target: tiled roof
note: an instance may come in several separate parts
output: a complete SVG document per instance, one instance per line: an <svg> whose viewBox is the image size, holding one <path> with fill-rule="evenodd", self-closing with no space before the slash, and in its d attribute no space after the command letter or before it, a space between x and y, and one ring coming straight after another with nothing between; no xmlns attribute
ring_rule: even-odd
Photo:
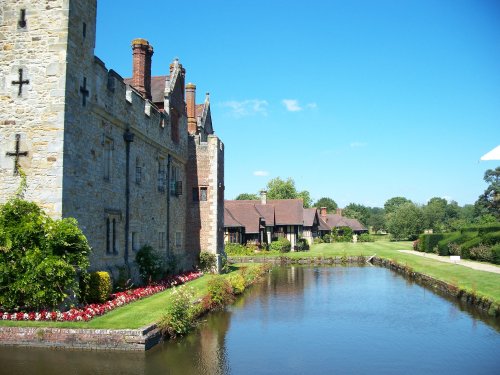
<svg viewBox="0 0 500 375"><path fill-rule="evenodd" d="M257 233L260 223L260 219L263 218L267 226L282 225L304 225L304 212L302 200L298 199L289 199L285 200L268 200L266 204L262 204L259 200L225 200L225 218L224 227L233 227L234 220L244 225L247 233Z"/></svg>
<svg viewBox="0 0 500 375"><path fill-rule="evenodd" d="M224 225L227 227L243 227L245 226L235 219L231 212L226 208L224 208Z"/></svg>
<svg viewBox="0 0 500 375"><path fill-rule="evenodd" d="M304 226L311 227L314 225L315 218L317 213L317 210L314 208L304 208L303 218L304 222Z"/></svg>
<svg viewBox="0 0 500 375"><path fill-rule="evenodd" d="M349 227L355 231L366 231L367 229L356 219L347 218L337 214L328 214L325 216L320 216L320 229L323 230L324 225L329 228L325 230L328 230L334 227L340 227L345 226ZM325 223L322 226L321 222Z"/></svg>
<svg viewBox="0 0 500 375"><path fill-rule="evenodd" d="M152 103L164 103L164 96L166 81L169 81L170 76L155 76L151 78L151 87ZM125 78L123 82L130 86L132 82L132 78Z"/></svg>

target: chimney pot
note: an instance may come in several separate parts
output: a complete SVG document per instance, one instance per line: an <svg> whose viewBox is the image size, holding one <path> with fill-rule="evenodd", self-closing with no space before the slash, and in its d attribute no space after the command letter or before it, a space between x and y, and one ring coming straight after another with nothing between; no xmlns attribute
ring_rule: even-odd
<svg viewBox="0 0 500 375"><path fill-rule="evenodd" d="M196 109L196 85L192 84L193 83L188 83L185 88L186 94L187 120L188 118L188 134L196 134L197 130Z"/></svg>
<svg viewBox="0 0 500 375"><path fill-rule="evenodd" d="M321 207L320 210L320 216L322 217L326 217L327 213L327 208L325 207Z"/></svg>
<svg viewBox="0 0 500 375"><path fill-rule="evenodd" d="M337 208L336 210L336 214L340 216L342 216L342 211L344 211L340 208Z"/></svg>
<svg viewBox="0 0 500 375"><path fill-rule="evenodd" d="M146 39L138 38L132 41L133 59L133 67L132 86L142 94L145 98L150 100L152 99L151 92L151 65L153 52L153 48Z"/></svg>
<svg viewBox="0 0 500 375"><path fill-rule="evenodd" d="M261 203L262 205L266 205L267 203L267 192L266 190L262 190L260 193L261 199Z"/></svg>

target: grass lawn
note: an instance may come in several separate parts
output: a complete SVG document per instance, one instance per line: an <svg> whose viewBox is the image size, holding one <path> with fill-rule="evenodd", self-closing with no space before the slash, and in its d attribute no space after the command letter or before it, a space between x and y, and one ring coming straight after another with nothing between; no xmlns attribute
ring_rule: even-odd
<svg viewBox="0 0 500 375"><path fill-rule="evenodd" d="M475 270L463 266L441 262L432 259L399 252L398 250L412 250L412 243L408 241L402 242L378 241L366 243L328 243L313 245L310 251L302 252L291 252L286 254L287 257L294 258L321 257L350 256L370 256L375 254L379 257L393 260L410 267L416 271L457 286L463 289L474 292L478 295L486 297L500 305L500 274ZM265 256L264 252L258 256Z"/></svg>
<svg viewBox="0 0 500 375"><path fill-rule="evenodd" d="M173 289L169 289L149 297L139 300L118 308L101 316L96 317L88 322L49 322L45 321L41 322L31 321L6 321L0 320L0 326L35 327L66 328L107 329L137 329L158 321L165 311L165 306L169 303ZM215 275L205 275L201 277L185 284L186 286L194 288L196 297L201 297L207 293L207 282ZM241 266L232 266L234 272Z"/></svg>

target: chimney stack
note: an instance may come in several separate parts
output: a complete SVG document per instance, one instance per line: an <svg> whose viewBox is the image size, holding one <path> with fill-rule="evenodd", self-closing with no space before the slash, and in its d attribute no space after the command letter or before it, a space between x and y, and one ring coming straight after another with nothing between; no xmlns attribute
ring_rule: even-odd
<svg viewBox="0 0 500 375"><path fill-rule="evenodd" d="M327 213L327 208L325 207L321 207L320 210L320 216L322 217L326 217Z"/></svg>
<svg viewBox="0 0 500 375"><path fill-rule="evenodd" d="M142 94L144 98L151 100L152 99L151 92L151 64L153 52L153 48L146 39L139 38L133 40L131 44L133 52L133 69L132 86Z"/></svg>
<svg viewBox="0 0 500 375"><path fill-rule="evenodd" d="M196 106L195 102L196 98L196 87L193 83L188 83L185 88L186 94L187 119L188 123L188 134L197 134Z"/></svg>
<svg viewBox="0 0 500 375"><path fill-rule="evenodd" d="M267 191L263 190L260 193L261 199L261 203L262 205L266 205L267 203Z"/></svg>
<svg viewBox="0 0 500 375"><path fill-rule="evenodd" d="M342 209L341 208L337 208L336 210L336 214L340 216L342 216Z"/></svg>

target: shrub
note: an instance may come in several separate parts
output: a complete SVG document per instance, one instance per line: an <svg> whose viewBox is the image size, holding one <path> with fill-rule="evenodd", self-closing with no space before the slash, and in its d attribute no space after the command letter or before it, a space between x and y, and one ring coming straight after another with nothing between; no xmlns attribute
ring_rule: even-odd
<svg viewBox="0 0 500 375"><path fill-rule="evenodd" d="M359 235L358 240L360 242L374 242L374 240L372 236L369 234L367 233L363 233Z"/></svg>
<svg viewBox="0 0 500 375"><path fill-rule="evenodd" d="M315 244L319 244L324 243L324 240L320 237L316 237L315 239L314 237L313 243Z"/></svg>
<svg viewBox="0 0 500 375"><path fill-rule="evenodd" d="M500 264L500 244L497 244L491 248L492 258L492 262L498 264Z"/></svg>
<svg viewBox="0 0 500 375"><path fill-rule="evenodd" d="M138 265L140 275L143 283L149 283L154 280L159 280L163 275L163 267L160 255L156 252L152 246L146 244L140 248L136 255L135 260Z"/></svg>
<svg viewBox="0 0 500 375"><path fill-rule="evenodd" d="M483 239L483 243L490 245L496 245L494 244L500 243L500 231L496 231L498 232L489 232L483 235L482 237Z"/></svg>
<svg viewBox="0 0 500 375"><path fill-rule="evenodd" d="M13 309L19 307L30 309L54 308L70 296L78 297L80 293L79 279L87 279L87 269L89 265L89 255L91 250L85 237L79 228L75 219L67 218L60 220L51 220L35 203L16 198L10 200L0 207L0 305L7 309Z"/></svg>
<svg viewBox="0 0 500 375"><path fill-rule="evenodd" d="M112 285L110 276L108 272L103 271L99 271L90 273L89 278L87 283L83 283L82 288L82 293L86 301L90 303L103 303L107 301L112 290Z"/></svg>
<svg viewBox="0 0 500 375"><path fill-rule="evenodd" d="M327 233L327 235L326 233L323 237L323 241L326 243L331 243L332 241L332 235Z"/></svg>
<svg viewBox="0 0 500 375"><path fill-rule="evenodd" d="M208 289L208 301L204 301L210 309L215 309L222 308L226 305L232 303L234 299L233 289L230 283L227 279L222 276L217 276L212 279L208 281L207 285Z"/></svg>
<svg viewBox="0 0 500 375"><path fill-rule="evenodd" d="M158 321L158 326L162 332L174 337L188 333L194 325L194 321L196 314L196 308L193 307L192 302L194 298L194 293L191 289L184 285L174 289L170 302L167 306L165 315Z"/></svg>
<svg viewBox="0 0 500 375"><path fill-rule="evenodd" d="M420 240L418 239L414 241L413 240L412 247L414 251L421 251L420 242Z"/></svg>
<svg viewBox="0 0 500 375"><path fill-rule="evenodd" d="M291 249L291 244L289 240L283 237L279 237L276 241L271 242L270 246L270 250L273 251L277 251L281 253L289 252Z"/></svg>
<svg viewBox="0 0 500 375"><path fill-rule="evenodd" d="M479 244L479 245L473 247L469 249L470 255L470 259L481 261L490 262L494 259L492 253L491 248L483 244Z"/></svg>
<svg viewBox="0 0 500 375"><path fill-rule="evenodd" d="M232 287L233 293L233 294L237 295L242 293L245 289L245 279L241 273L237 272L229 276L229 281Z"/></svg>
<svg viewBox="0 0 500 375"><path fill-rule="evenodd" d="M421 250L427 253L430 253L435 252L436 248L438 248L438 243L446 237L446 234L438 233L434 234L421 234L419 237L420 246Z"/></svg>
<svg viewBox="0 0 500 375"><path fill-rule="evenodd" d="M237 243L228 243L226 244L225 245L225 251L227 255L233 256L237 256L252 255L253 253L254 252L247 247L241 244Z"/></svg>
<svg viewBox="0 0 500 375"><path fill-rule="evenodd" d="M203 250L200 254L199 259L199 263L200 269L204 272L214 272L216 269L216 255L212 253L204 251Z"/></svg>
<svg viewBox="0 0 500 375"><path fill-rule="evenodd" d="M300 238L297 243L297 250L300 251L306 251L310 249L309 242L304 238Z"/></svg>
<svg viewBox="0 0 500 375"><path fill-rule="evenodd" d="M457 241L461 238L461 233L459 232L454 232L446 235L443 239L438 242L438 248L439 254L443 256L454 255L459 255L458 245Z"/></svg>

